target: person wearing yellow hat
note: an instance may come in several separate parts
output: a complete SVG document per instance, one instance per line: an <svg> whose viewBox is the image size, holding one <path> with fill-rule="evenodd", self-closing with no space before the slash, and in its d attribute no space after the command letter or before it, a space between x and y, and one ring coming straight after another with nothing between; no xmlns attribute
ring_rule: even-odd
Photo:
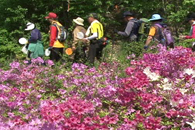
<svg viewBox="0 0 195 130"><path fill-rule="evenodd" d="M73 40L72 49L73 49L75 53L74 54L74 62L81 62L81 63L85 62L86 58L86 54L85 52L87 49L86 43L82 41L84 40L81 39L85 38L86 29L82 26L84 26L84 20L82 18L78 17L75 19L73 19L73 23L75 24L75 28L73 32Z"/></svg>

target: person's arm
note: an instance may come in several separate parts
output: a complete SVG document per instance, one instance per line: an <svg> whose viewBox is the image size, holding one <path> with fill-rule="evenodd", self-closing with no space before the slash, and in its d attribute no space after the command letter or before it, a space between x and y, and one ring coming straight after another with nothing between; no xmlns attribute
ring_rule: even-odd
<svg viewBox="0 0 195 130"><path fill-rule="evenodd" d="M50 27L50 42L49 46L52 47L53 46L55 41L56 41L57 33L57 27L56 27L52 25Z"/></svg>
<svg viewBox="0 0 195 130"><path fill-rule="evenodd" d="M148 37L146 41L145 46L148 46L152 40L155 35L156 31L156 28L155 27L151 27L149 33Z"/></svg>
<svg viewBox="0 0 195 130"><path fill-rule="evenodd" d="M88 40L92 40L98 38L98 33L96 32L94 33L92 33L94 34L88 37L85 38Z"/></svg>
<svg viewBox="0 0 195 130"><path fill-rule="evenodd" d="M148 46L152 40L154 38L152 36L148 36L146 41L145 46Z"/></svg>
<svg viewBox="0 0 195 130"><path fill-rule="evenodd" d="M128 37L130 34L133 28L134 24L134 22L128 22L127 26L125 30L125 32L123 32L119 31L118 34L122 36Z"/></svg>
<svg viewBox="0 0 195 130"><path fill-rule="evenodd" d="M76 27L73 32L73 41L72 48L74 48L75 50L76 46L78 39L77 34L79 31Z"/></svg>
<svg viewBox="0 0 195 130"><path fill-rule="evenodd" d="M185 39L195 39L195 25L193 25L192 34L191 36L185 36Z"/></svg>

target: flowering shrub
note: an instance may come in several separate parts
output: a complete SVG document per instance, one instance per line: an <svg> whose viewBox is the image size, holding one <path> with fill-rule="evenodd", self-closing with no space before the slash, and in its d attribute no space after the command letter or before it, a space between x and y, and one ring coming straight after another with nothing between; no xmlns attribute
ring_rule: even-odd
<svg viewBox="0 0 195 130"><path fill-rule="evenodd" d="M73 64L71 70L65 68L66 65L57 66L51 61L46 62L47 66L42 66L43 60L39 58L32 61L32 64L28 66L22 63L14 62L10 64L10 69L6 70L0 69L0 129L7 130L17 130L93 130L97 129L104 130L136 130L140 129L153 130L174 129L189 130L195 128L195 84L194 86L195 78L195 63L194 55L190 49L178 47L169 51L160 48L159 53L154 54L148 53L138 60L131 60L131 66L125 69L126 77L119 77L121 72L119 69L120 64L115 62L112 64L102 63L98 69L89 67L81 64Z"/></svg>
<svg viewBox="0 0 195 130"><path fill-rule="evenodd" d="M54 129L93 129L97 128L102 129L107 129L118 122L118 118L117 114L110 112L108 107L116 98L117 89L120 85L120 79L117 75L118 71L117 68L118 64L116 63L112 65L105 63L99 66L99 69L91 68L81 64L73 64L70 71L66 70L63 65L58 68L50 68L53 66L53 62L47 60L47 66L41 66L43 59L37 58L39 59L32 60L32 64L28 66L17 62L10 63L10 69L6 71L0 69L0 108L0 128L9 129L45 129L49 126Z"/></svg>
<svg viewBox="0 0 195 130"><path fill-rule="evenodd" d="M156 54L144 54L143 58L137 61L131 60L131 67L127 68L126 73L130 76L122 80L123 86L119 90L119 101L121 105L125 106L128 111L127 116L124 123L120 129L169 129L173 128L186 129L194 127L193 125L195 112L194 105L194 71L195 63L194 55L190 49L179 47L175 48L175 49L168 51L160 47L160 52ZM132 114L134 115L132 118Z"/></svg>

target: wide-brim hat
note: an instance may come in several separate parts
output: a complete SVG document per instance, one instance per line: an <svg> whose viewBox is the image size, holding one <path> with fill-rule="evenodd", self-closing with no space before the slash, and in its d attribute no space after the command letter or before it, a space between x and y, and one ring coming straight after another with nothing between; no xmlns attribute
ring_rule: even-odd
<svg viewBox="0 0 195 130"><path fill-rule="evenodd" d="M149 21L153 21L162 20L163 18L158 14L153 14L151 19L149 19Z"/></svg>
<svg viewBox="0 0 195 130"><path fill-rule="evenodd" d="M29 41L25 38L23 37L19 39L19 43L23 45L27 44L28 42Z"/></svg>
<svg viewBox="0 0 195 130"><path fill-rule="evenodd" d="M50 56L51 52L50 49L46 49L45 52L45 56Z"/></svg>
<svg viewBox="0 0 195 130"><path fill-rule="evenodd" d="M75 19L73 19L73 23L74 22L79 25L84 26L83 22L85 21L81 18L79 17Z"/></svg>
<svg viewBox="0 0 195 130"><path fill-rule="evenodd" d="M25 25L28 27L24 30L28 31L33 30L35 28L35 24L30 22L29 22Z"/></svg>
<svg viewBox="0 0 195 130"><path fill-rule="evenodd" d="M29 53L28 52L27 48L25 47L28 45L26 45L22 47L21 51L25 54Z"/></svg>

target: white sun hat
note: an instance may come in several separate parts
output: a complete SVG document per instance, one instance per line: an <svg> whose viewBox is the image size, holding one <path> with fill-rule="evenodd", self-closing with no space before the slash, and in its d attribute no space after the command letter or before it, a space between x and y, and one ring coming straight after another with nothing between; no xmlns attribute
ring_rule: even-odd
<svg viewBox="0 0 195 130"><path fill-rule="evenodd" d="M26 49L26 45L24 46L23 47L21 51L25 54L29 53L28 52L27 47Z"/></svg>
<svg viewBox="0 0 195 130"><path fill-rule="evenodd" d="M46 49L45 52L45 56L50 56L51 52L49 49Z"/></svg>
<svg viewBox="0 0 195 130"><path fill-rule="evenodd" d="M74 22L79 25L84 26L83 22L85 21L81 18L79 17L75 19L73 19L73 23Z"/></svg>
<svg viewBox="0 0 195 130"><path fill-rule="evenodd" d="M30 31L34 29L35 28L35 24L30 22L29 22L25 25L28 27L24 30L29 31Z"/></svg>
<svg viewBox="0 0 195 130"><path fill-rule="evenodd" d="M78 40L79 39L83 39L84 37L84 33L82 32L78 32L77 35Z"/></svg>
<svg viewBox="0 0 195 130"><path fill-rule="evenodd" d="M23 45L28 43L28 40L25 38L23 37L19 39L19 43Z"/></svg>

